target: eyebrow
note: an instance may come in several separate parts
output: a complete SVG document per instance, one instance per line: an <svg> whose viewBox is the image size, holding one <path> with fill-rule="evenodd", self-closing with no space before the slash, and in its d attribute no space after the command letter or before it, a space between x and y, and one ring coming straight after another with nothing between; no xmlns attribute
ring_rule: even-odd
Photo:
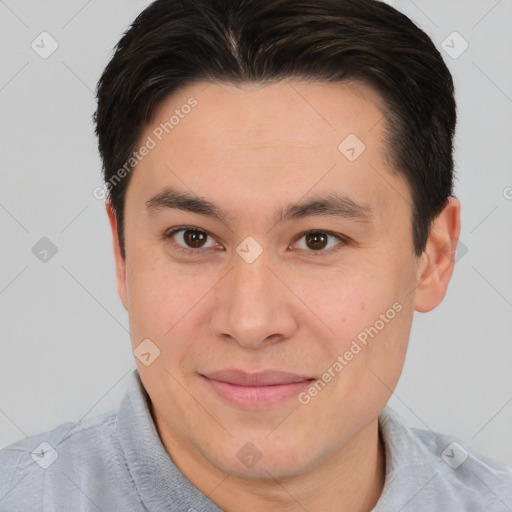
<svg viewBox="0 0 512 512"><path fill-rule="evenodd" d="M291 204L277 211L273 219L276 224L291 220L295 220L313 216L330 216L370 223L374 216L373 210L370 205L354 201L349 196L332 193L322 195L315 196L306 201ZM216 218L223 223L232 217L218 206L202 197L177 190L171 187L167 187L145 202L146 208L151 215L161 210L176 209Z"/></svg>

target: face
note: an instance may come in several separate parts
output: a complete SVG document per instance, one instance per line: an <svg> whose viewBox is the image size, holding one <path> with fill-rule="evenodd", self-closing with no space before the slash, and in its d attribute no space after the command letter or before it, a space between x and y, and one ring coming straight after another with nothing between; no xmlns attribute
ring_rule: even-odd
<svg viewBox="0 0 512 512"><path fill-rule="evenodd" d="M329 84L297 81L256 87L197 83L169 97L159 108L140 140L150 148L134 169L127 191L125 207L126 262L116 253L119 294L129 313L132 342L139 373L152 402L152 410L159 433L168 446L181 446L193 460L205 460L218 469L238 477L294 476L326 462L373 425L398 381L404 361L418 289L423 259L414 257L411 218L411 197L407 183L393 172L387 159L382 104L378 94L362 84ZM184 193L197 201L185 201Z"/></svg>

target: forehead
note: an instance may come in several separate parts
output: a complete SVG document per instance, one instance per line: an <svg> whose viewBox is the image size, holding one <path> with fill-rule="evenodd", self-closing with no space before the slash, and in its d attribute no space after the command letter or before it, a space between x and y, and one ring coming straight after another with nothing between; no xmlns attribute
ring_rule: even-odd
<svg viewBox="0 0 512 512"><path fill-rule="evenodd" d="M214 203L227 202L234 207L253 200L265 203L282 199L296 200L310 191L323 192L335 190L353 195L356 201L365 202L371 197L376 211L408 195L407 186L389 169L385 132L384 106L379 94L368 86L354 82L349 84L299 81L278 82L280 83L236 86L228 84L197 83L180 90L163 101L141 137L141 141L151 138L156 146L140 162L131 180L139 193L147 199L167 185L175 185L211 199ZM191 98L195 104L194 108L183 107L191 104ZM399 194L395 187L402 188Z"/></svg>
<svg viewBox="0 0 512 512"><path fill-rule="evenodd" d="M271 84L244 84L237 86L229 84L200 83L189 86L168 97L156 110L154 118L148 129L170 119L168 114L183 107L191 97L197 99L197 105L190 114L183 117L178 125L173 128L168 139L187 145L192 142L187 126L194 127L194 143L201 149L206 149L214 144L223 146L225 150L234 149L251 149L257 145L271 144L274 148L280 144L292 146L297 150L331 145L345 134L356 133L371 144L378 135L380 130L374 130L384 119L384 105L380 96L372 87L356 82L331 84L323 82L297 81L284 81ZM203 129L197 130L199 124Z"/></svg>

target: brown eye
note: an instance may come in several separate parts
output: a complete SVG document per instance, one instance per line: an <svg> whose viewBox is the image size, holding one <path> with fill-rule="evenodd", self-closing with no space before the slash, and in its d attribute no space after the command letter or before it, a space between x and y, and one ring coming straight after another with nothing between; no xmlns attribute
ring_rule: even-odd
<svg viewBox="0 0 512 512"><path fill-rule="evenodd" d="M313 250L320 250L325 248L327 244L328 237L325 233L319 232L311 232L306 235L306 243L309 248Z"/></svg>
<svg viewBox="0 0 512 512"><path fill-rule="evenodd" d="M207 237L207 234L203 232L195 230L185 230L183 233L183 239L188 246L194 248L198 248L202 247Z"/></svg>
<svg viewBox="0 0 512 512"><path fill-rule="evenodd" d="M164 235L165 238L171 240L178 250L189 253L200 253L204 250L213 248L216 244L214 239L206 232L195 228L182 227L173 230ZM208 238L210 238L211 242L208 242Z"/></svg>
<svg viewBox="0 0 512 512"><path fill-rule="evenodd" d="M310 231L302 233L295 243L297 248L316 256L326 255L348 244L347 239L341 235L339 235L326 231Z"/></svg>

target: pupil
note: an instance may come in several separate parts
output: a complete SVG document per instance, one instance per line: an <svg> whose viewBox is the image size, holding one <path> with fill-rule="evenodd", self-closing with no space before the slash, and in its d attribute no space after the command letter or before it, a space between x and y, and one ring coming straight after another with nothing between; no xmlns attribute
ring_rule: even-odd
<svg viewBox="0 0 512 512"><path fill-rule="evenodd" d="M193 230L186 230L184 233L185 240L188 245L195 248L200 247L203 245L205 238L205 233L199 231Z"/></svg>
<svg viewBox="0 0 512 512"><path fill-rule="evenodd" d="M327 242L327 236L323 233L313 232L315 233L310 233L306 235L306 242L308 246L312 249L319 250L317 249L322 249L326 246Z"/></svg>

